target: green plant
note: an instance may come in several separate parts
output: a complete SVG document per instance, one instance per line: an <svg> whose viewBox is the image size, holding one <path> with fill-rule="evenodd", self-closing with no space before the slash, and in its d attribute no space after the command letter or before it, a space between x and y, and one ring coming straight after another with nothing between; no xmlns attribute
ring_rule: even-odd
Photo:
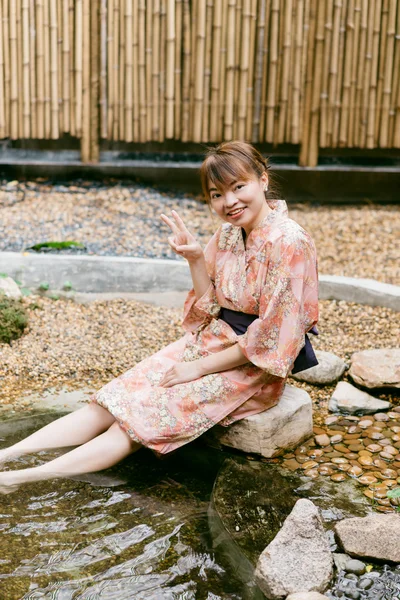
<svg viewBox="0 0 400 600"><path fill-rule="evenodd" d="M52 241L40 243L27 248L27 250L33 250L39 252L43 249L49 248L59 250L65 249L73 247L82 248L84 249L86 247L82 243L69 240L65 241L56 241L52 242Z"/></svg>
<svg viewBox="0 0 400 600"><path fill-rule="evenodd" d="M59 300L59 296L57 294L53 293L52 293L48 295L48 299L49 298L53 300Z"/></svg>
<svg viewBox="0 0 400 600"><path fill-rule="evenodd" d="M63 288L61 288L65 291L69 291L72 290L72 286L73 287L71 282L69 281L65 281L63 285Z"/></svg>
<svg viewBox="0 0 400 600"><path fill-rule="evenodd" d="M38 287L39 290L47 291L49 288L49 283L45 281L43 282L41 282Z"/></svg>
<svg viewBox="0 0 400 600"><path fill-rule="evenodd" d="M0 297L0 343L10 343L12 340L17 339L22 335L28 323L28 318L26 312L20 299L13 299L1 294Z"/></svg>
<svg viewBox="0 0 400 600"><path fill-rule="evenodd" d="M7 278L8 276L8 274L6 273L0 273L0 277L3 278Z"/></svg>

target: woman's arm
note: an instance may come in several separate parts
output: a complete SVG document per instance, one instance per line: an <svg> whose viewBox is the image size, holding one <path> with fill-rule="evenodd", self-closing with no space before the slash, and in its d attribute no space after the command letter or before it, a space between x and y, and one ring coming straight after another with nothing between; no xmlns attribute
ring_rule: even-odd
<svg viewBox="0 0 400 600"><path fill-rule="evenodd" d="M171 387L178 384L187 382L209 374L230 370L249 362L237 343L229 348L194 361L178 363L169 369L165 374L159 385L165 387Z"/></svg>

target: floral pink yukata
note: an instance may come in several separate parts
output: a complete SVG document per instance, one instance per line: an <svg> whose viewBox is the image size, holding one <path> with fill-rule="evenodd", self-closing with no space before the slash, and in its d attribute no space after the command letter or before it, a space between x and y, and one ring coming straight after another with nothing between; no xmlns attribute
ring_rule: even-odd
<svg viewBox="0 0 400 600"><path fill-rule="evenodd" d="M205 250L207 268L212 282L204 295L197 301L193 289L189 293L185 303L183 324L186 334L180 339L139 363L134 367L108 383L91 396L91 400L106 408L115 418L132 439L160 454L168 453L193 440L218 423L225 426L241 418L264 411L278 403L287 377L298 354L305 342L305 334L318 321L318 281L316 253L314 243L308 233L288 216L287 206L284 200L268 201L272 211L249 235L245 244L240 227L224 223L212 237ZM165 371L178 362L194 360L225 349L237 342L250 362L228 371L206 375L193 381L166 388L158 386ZM220 307L259 316L249 326L245 334L239 335L224 321L218 318Z"/></svg>

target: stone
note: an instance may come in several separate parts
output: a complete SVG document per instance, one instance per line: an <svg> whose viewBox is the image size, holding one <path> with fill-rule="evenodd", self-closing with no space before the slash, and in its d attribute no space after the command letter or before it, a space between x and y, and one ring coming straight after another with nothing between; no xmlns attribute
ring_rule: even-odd
<svg viewBox="0 0 400 600"><path fill-rule="evenodd" d="M263 593L271 600L286 597L289 593L302 592L323 592L328 585L333 573L333 560L331 554L329 542L324 530L321 517L317 508L309 499L300 499L296 503L292 511L286 519L281 529L273 540L264 550L258 560L255 572L256 581Z"/></svg>
<svg viewBox="0 0 400 600"><path fill-rule="evenodd" d="M329 598L328 597L317 592L298 592L300 593L289 594L291 595L287 596L286 600L329 600Z"/></svg>
<svg viewBox="0 0 400 600"><path fill-rule="evenodd" d="M11 277L0 277L0 297L3 292L7 297L14 298L20 298L22 295L18 285Z"/></svg>
<svg viewBox="0 0 400 600"><path fill-rule="evenodd" d="M341 571L345 570L345 566L349 560L350 558L347 554L343 553L336 553L336 552L332 554L335 566L337 570L337 571Z"/></svg>
<svg viewBox="0 0 400 600"><path fill-rule="evenodd" d="M345 567L345 571L349 573L352 573L356 575L361 575L365 573L366 566L363 562L356 559L350 559L346 562Z"/></svg>
<svg viewBox="0 0 400 600"><path fill-rule="evenodd" d="M365 517L357 517L348 519L344 519L335 525L335 531L345 552L351 556L395 562L400 562L400 517L396 514L372 514ZM383 509L388 507L379 507Z"/></svg>
<svg viewBox="0 0 400 600"><path fill-rule="evenodd" d="M330 444L330 440L327 434L323 434L315 436L315 442L320 446L329 446Z"/></svg>
<svg viewBox="0 0 400 600"><path fill-rule="evenodd" d="M373 414L379 411L388 410L391 406L390 402L378 399L365 392L360 390L347 382L341 381L337 385L329 402L329 410L333 412L342 412L361 415L362 414Z"/></svg>
<svg viewBox="0 0 400 600"><path fill-rule="evenodd" d="M351 377L357 384L370 389L379 388L400 388L400 348L386 348L382 349L372 349L354 353L351 358L351 367L349 373Z"/></svg>
<svg viewBox="0 0 400 600"><path fill-rule="evenodd" d="M330 352L316 350L315 353L319 364L304 371L291 375L294 379L314 384L318 384L322 385L331 384L339 380L348 366L346 364L341 358Z"/></svg>
<svg viewBox="0 0 400 600"><path fill-rule="evenodd" d="M308 393L304 390L286 384L282 396L277 405L264 412L244 418L227 427L217 426L213 429L212 436L222 445L238 449L248 453L256 453L268 458L282 454L285 450L294 448L313 434L312 411L312 402Z"/></svg>

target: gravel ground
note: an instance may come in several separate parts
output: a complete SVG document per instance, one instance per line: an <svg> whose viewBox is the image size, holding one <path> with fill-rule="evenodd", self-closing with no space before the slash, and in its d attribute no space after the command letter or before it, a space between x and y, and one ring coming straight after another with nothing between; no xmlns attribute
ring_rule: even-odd
<svg viewBox="0 0 400 600"><path fill-rule="evenodd" d="M110 181L107 185L81 181L55 185L39 180L24 182L3 182L0 186L0 251L21 251L40 242L73 240L83 243L87 254L128 256L176 259L167 243L167 228L160 220L160 213L176 209L202 243L206 242L218 226L218 218L212 217L199 196L172 192L164 192L142 185ZM320 273L324 274L374 278L380 281L400 285L400 210L398 206L324 206L295 203L288 198L289 215L311 233L317 245Z"/></svg>
<svg viewBox="0 0 400 600"><path fill-rule="evenodd" d="M128 370L139 361L182 335L180 309L157 307L130 300L118 299L106 302L98 301L85 305L66 299L52 300L44 296L32 295L23 298L29 317L29 327L24 336L10 345L0 344L0 404L4 407L31 410L32 405L22 406L20 398L25 391L43 391L48 388L68 387L72 390L87 386L96 390L113 378ZM347 361L353 352L370 348L392 347L397 346L400 332L396 313L387 308L363 306L342 301L321 301L320 336L313 336L312 342L316 349L331 351ZM316 410L315 417L316 423L321 422L327 412L327 403L334 386L319 387L290 380L292 384L307 389L312 396ZM392 398L395 404L399 404L399 398ZM389 394L379 396L389 399Z"/></svg>

